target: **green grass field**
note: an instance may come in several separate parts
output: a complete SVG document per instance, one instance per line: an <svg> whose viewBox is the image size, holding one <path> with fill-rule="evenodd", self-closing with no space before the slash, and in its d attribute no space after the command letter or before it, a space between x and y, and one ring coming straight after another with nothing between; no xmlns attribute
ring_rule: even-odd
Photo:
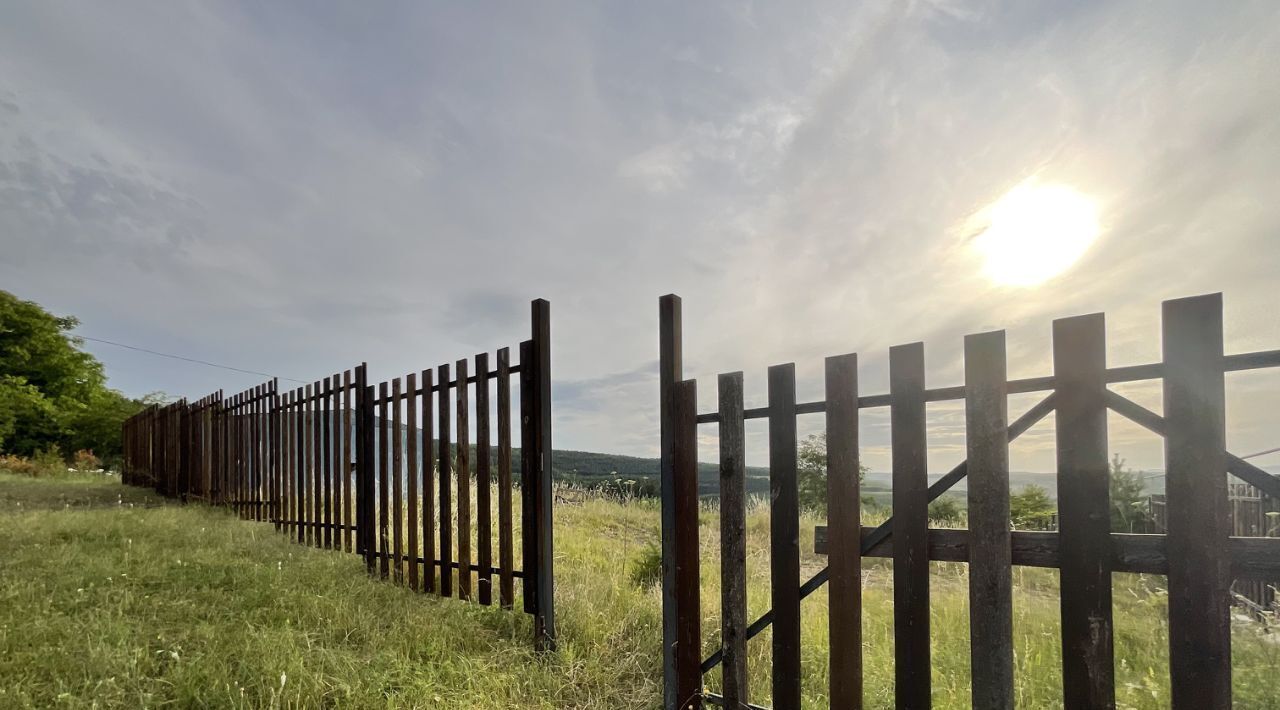
<svg viewBox="0 0 1280 710"><path fill-rule="evenodd" d="M542 658L531 650L528 616L419 594L368 577L356 556L301 547L264 524L244 522L219 509L170 504L106 478L33 479L0 473L0 707L434 707L657 708L660 696L660 602L658 588L637 579L652 571L659 516L652 500L624 504L578 494L556 506L556 566L560 651ZM1167 708L1167 632L1160 578L1116 574L1115 598L1118 692L1121 708ZM1061 707L1056 574L1042 569L1016 571L1015 620L1019 706L1033 708ZM964 566L938 563L932 583L935 707L968 707L968 612ZM889 566L876 560L866 570L864 634L868 707L892 707L892 599ZM1234 653L1237 708L1280 708L1280 633L1254 621L1236 622ZM804 690L807 707L826 707L826 591L805 602ZM749 602L753 616L768 607L767 514L758 508L749 517ZM713 648L718 626L717 562L713 545L717 523L711 511L704 515L704 635ZM768 704L768 632L751 642L754 701ZM812 554L812 518L803 520L804 572L819 570L824 560Z"/></svg>

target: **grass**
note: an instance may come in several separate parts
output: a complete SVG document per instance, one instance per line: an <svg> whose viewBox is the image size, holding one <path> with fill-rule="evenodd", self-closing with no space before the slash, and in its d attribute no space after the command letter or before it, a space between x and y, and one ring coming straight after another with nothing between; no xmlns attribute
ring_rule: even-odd
<svg viewBox="0 0 1280 710"><path fill-rule="evenodd" d="M557 609L561 647L556 654L540 657L530 649L531 626L525 614L421 595L368 577L357 557L294 545L267 524L244 522L218 509L170 504L102 477L29 478L0 474L0 707L433 707L654 708L660 700L660 596L653 580L653 547L658 539L658 509L653 501L622 503L565 491L556 509ZM1159 578L1116 574L1115 601L1118 701L1125 708L1168 708L1166 603ZM1028 708L1061 707L1056 572L1021 568L1014 573L1018 703ZM937 563L932 581L935 707L969 707L967 584L964 565ZM882 561L868 561L864 588L867 707L892 707L892 596L890 567ZM1234 633L1236 707L1280 708L1280 645L1273 630L1255 621L1238 621ZM826 707L826 593L822 590L805 603L803 668L805 707ZM749 516L749 601L752 617L768 607L767 511L759 507ZM715 514L708 510L702 521L704 634L708 653L715 645L719 621ZM750 642L753 702L768 703L768 632ZM819 570L824 560L812 553L812 516L801 524L804 574Z"/></svg>

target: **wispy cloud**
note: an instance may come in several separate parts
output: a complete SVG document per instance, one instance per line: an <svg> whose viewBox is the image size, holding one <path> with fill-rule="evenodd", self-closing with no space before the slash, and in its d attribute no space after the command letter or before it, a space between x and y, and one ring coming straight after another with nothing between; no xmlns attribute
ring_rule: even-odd
<svg viewBox="0 0 1280 710"><path fill-rule="evenodd" d="M898 342L925 340L931 383L958 384L963 333L1008 327L1012 374L1046 374L1051 318L1106 309L1113 362L1158 359L1158 302L1166 297L1225 290L1230 350L1277 347L1272 294L1279 274L1280 90L1269 78L1280 49L1280 9L1272 3L976 3L667 3L604 7L510 4L500 10L462 4L319 8L307 3L9 5L0 11L0 276L4 287L84 319L86 332L258 369L317 375L367 359L378 377L407 372L526 338L529 299L546 296L553 304L559 445L649 455L656 452L656 297L674 291L685 296L686 368L691 376L745 369L750 397L762 402L765 366L796 360L805 397L819 397L821 357L838 352L861 352L864 389L885 389L885 350ZM1031 292L988 284L964 228L973 214L1030 176L1071 184L1100 202L1104 232L1074 268ZM253 383L102 348L114 384L136 394L158 388L188 395ZM1280 386L1263 380L1232 394L1232 425L1242 449L1275 444L1257 420L1280 404ZM1140 466L1159 465L1159 444L1116 426L1116 445ZM875 467L886 465L884 427L872 420L865 439ZM954 448L960 431L944 416L931 445ZM1033 447L1026 460L1047 469L1049 447ZM705 408L714 401L713 379L700 388Z"/></svg>

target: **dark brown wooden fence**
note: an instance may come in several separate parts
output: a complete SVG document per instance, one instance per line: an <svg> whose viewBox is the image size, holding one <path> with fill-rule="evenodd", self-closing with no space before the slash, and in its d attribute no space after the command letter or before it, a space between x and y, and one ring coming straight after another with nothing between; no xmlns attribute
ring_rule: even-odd
<svg viewBox="0 0 1280 710"><path fill-rule="evenodd" d="M859 393L856 354L826 358L824 401L796 402L794 364L769 368L767 407L744 409L741 372L719 376L717 412L696 412L696 381L682 379L681 301L674 295L660 299L660 349L663 576L664 707L671 709L717 705L749 708L746 642L772 624L772 705L778 709L799 708L801 698L800 601L829 583L830 707L862 708L861 557L893 558L897 707L930 706L929 560L969 563L972 701L983 710L1013 707L1012 565L1060 569L1064 706L1071 708L1114 708L1111 572L1167 574L1172 707L1189 710L1231 707L1230 589L1232 580L1280 577L1280 540L1231 535L1227 494L1228 473L1271 496L1280 496L1280 480L1225 450L1225 372L1280 366L1280 350L1223 356L1222 298L1218 294L1165 302L1163 309L1163 363L1108 368L1102 313L1053 322L1053 375L1012 381L1007 378L1004 332L981 333L964 339L964 385L927 389L921 343L890 349L890 393L869 395ZM1167 533L1158 535L1113 533L1109 531L1107 410L1117 413L1165 438ZM1011 531L1009 517L1008 444L1052 411L1057 416L1058 532ZM720 441L721 649L701 659L697 482L697 424L716 424ZM747 625L743 427L747 418L769 422L771 611ZM796 421L798 414L825 413L828 448L828 526L818 530L817 549L828 554L828 568L800 583ZM894 516L875 529L860 525L858 413L878 406L890 408ZM968 458L931 486L927 481L925 403L964 400ZM967 476L968 530L928 529L927 504ZM1110 383L1163 379L1164 411L1160 416L1107 388ZM1044 399L1011 421L1007 411L1008 394L1046 392ZM704 692L703 676L720 664L723 695Z"/></svg>
<svg viewBox="0 0 1280 710"><path fill-rule="evenodd" d="M1280 538L1280 497L1265 494L1257 487L1242 483L1229 483L1228 488L1228 519L1232 537L1265 537ZM1254 611L1269 611L1277 602L1276 590L1280 588L1280 575L1266 579L1235 579L1232 586L1233 597ZM1166 497L1163 493L1148 497L1149 528L1146 532L1163 533L1167 531L1167 514Z"/></svg>
<svg viewBox="0 0 1280 710"><path fill-rule="evenodd" d="M124 423L124 480L185 501L200 500L234 509L243 519L268 522L301 544L361 554L369 572L421 591L513 608L516 598L515 579L521 579L521 607L534 618L535 645L540 649L555 648L551 467L550 318L548 301L536 300L532 307L532 337L520 344L518 363L512 363L508 347L498 350L492 367L487 353L400 377L375 385L368 382L365 364L283 393L276 379L227 398L219 391L190 404L185 400L144 411ZM518 419L520 456L513 456L512 417ZM520 526L513 524L513 493L520 494ZM513 379L518 386L518 409L512 410ZM521 567L516 567L515 546L521 547ZM513 464L521 467L518 481L513 478Z"/></svg>

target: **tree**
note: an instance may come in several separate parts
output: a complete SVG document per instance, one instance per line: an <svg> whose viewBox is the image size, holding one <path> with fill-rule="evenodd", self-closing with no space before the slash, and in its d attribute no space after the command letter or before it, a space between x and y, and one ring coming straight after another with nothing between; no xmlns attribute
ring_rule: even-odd
<svg viewBox="0 0 1280 710"><path fill-rule="evenodd" d="M963 512L956 497L943 495L928 504L928 519L930 523L953 524L961 520Z"/></svg>
<svg viewBox="0 0 1280 710"><path fill-rule="evenodd" d="M143 404L108 388L102 366L91 354L80 350L82 342L68 332L79 324L74 317L53 315L34 302L20 300L9 292L0 291L0 450L26 456L57 447L68 454L80 449L91 449L104 459L119 457L121 450L121 425L125 419L140 410Z"/></svg>
<svg viewBox="0 0 1280 710"><path fill-rule="evenodd" d="M799 504L801 508L825 513L827 506L827 440L825 434L809 436L799 444L797 460L797 481L799 496ZM866 466L860 466L858 476L861 484L867 470ZM868 503L869 497L863 497L862 503Z"/></svg>
<svg viewBox="0 0 1280 710"><path fill-rule="evenodd" d="M1116 453L1111 460L1109 483L1111 532L1138 532L1147 531L1150 519L1144 482L1140 473L1135 472L1125 466L1125 461Z"/></svg>
<svg viewBox="0 0 1280 710"><path fill-rule="evenodd" d="M1043 530L1050 529L1056 512L1056 507L1044 488L1034 485L1027 485L1018 493L1011 495L1010 500L1010 519L1015 529L1032 530Z"/></svg>

